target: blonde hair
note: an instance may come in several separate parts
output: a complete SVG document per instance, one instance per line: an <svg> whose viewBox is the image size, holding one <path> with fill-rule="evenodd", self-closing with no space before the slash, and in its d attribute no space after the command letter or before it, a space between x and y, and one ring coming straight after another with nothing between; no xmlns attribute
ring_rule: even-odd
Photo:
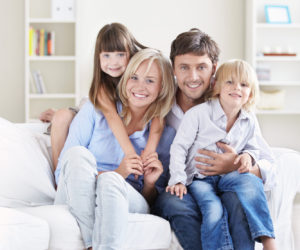
<svg viewBox="0 0 300 250"><path fill-rule="evenodd" d="M144 116L143 122L146 124L155 117L158 117L163 124L163 118L167 115L171 108L174 100L175 92L175 84L172 67L168 59L159 51L155 49L148 48L141 50L132 57L122 77L118 86L118 91L120 99L123 105L123 109L121 115L123 119L125 125L128 125L131 120L131 113L129 107L128 98L127 94L126 89L127 82L130 78L135 73L143 61L149 60L148 69L149 70L153 62L157 63L161 73L161 89L157 98L154 102L150 104Z"/></svg>
<svg viewBox="0 0 300 250"><path fill-rule="evenodd" d="M234 78L235 78L240 82L244 82L248 84L250 88L250 94L248 100L246 104L242 107L247 111L251 110L257 102L259 94L258 82L255 71L253 69L250 64L242 60L235 59L226 62L221 65L218 69L216 73L216 82L214 87L210 95L211 98L215 98L219 97L220 91L223 83Z"/></svg>

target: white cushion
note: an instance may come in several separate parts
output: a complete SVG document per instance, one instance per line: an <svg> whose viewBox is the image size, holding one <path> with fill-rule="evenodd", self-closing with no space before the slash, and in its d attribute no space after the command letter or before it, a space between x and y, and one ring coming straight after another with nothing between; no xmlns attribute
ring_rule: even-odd
<svg viewBox="0 0 300 250"><path fill-rule="evenodd" d="M35 133L27 129L24 129L4 119L0 118L0 206L5 207L34 206L52 204L55 195L54 180L51 168L51 162L49 157L47 157L47 145L43 143L42 136Z"/></svg>
<svg viewBox="0 0 300 250"><path fill-rule="evenodd" d="M56 249L71 250L81 250L84 248L79 228L75 219L69 211L67 206L61 205L53 205L49 206L18 208L18 210L38 217L48 222L50 229L50 236L49 249L52 250ZM171 232L169 223L165 220L157 216L146 214L130 214L129 221L128 234L123 248L132 250L137 249L166 249L169 247L171 239Z"/></svg>
<svg viewBox="0 0 300 250"><path fill-rule="evenodd" d="M49 228L47 223L43 220L27 214L14 210L16 209L6 208L0 207L0 250L44 250L48 249L49 237Z"/></svg>

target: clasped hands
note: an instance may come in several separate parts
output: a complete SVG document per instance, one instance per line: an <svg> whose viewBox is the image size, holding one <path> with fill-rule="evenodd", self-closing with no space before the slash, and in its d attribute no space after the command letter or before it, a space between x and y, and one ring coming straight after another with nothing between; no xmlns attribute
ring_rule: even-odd
<svg viewBox="0 0 300 250"><path fill-rule="evenodd" d="M142 156L140 156L136 154L131 154L125 155L122 161L119 166L115 171L125 178L127 178L130 174L134 174L136 178L141 175L144 175L144 185L154 186L155 183L163 171L163 167L162 164L158 158L158 154L156 152L152 153L151 153L146 156L142 154Z"/></svg>

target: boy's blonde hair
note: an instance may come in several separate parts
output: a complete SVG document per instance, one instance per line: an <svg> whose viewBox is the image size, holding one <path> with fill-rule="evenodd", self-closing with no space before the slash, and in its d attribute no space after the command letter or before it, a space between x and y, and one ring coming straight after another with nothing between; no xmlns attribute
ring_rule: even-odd
<svg viewBox="0 0 300 250"><path fill-rule="evenodd" d="M128 98L126 90L127 81L129 80L132 75L134 75L141 63L149 59L148 70L149 70L153 62L156 62L160 70L161 76L161 89L156 100L149 106L144 117L144 124L148 123L151 120L155 117L158 117L163 124L163 118L167 115L171 108L174 100L175 92L175 84L172 67L168 59L159 51L155 49L148 48L141 50L132 57L122 77L118 86L118 91L120 99L123 105L123 109L121 115L123 119L125 125L128 125L131 119L131 114L129 108Z"/></svg>
<svg viewBox="0 0 300 250"><path fill-rule="evenodd" d="M247 111L251 110L257 102L259 94L259 90L257 77L255 72L249 63L239 59L235 59L226 62L221 65L218 69L216 73L216 82L211 94L211 98L215 98L219 97L221 86L225 82L234 78L241 82L245 82L245 83L249 84L250 89L250 94L248 100L246 104L242 107Z"/></svg>

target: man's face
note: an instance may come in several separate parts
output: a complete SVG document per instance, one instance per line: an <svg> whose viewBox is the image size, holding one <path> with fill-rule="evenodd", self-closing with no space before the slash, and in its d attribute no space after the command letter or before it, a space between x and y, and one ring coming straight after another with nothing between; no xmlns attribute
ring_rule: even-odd
<svg viewBox="0 0 300 250"><path fill-rule="evenodd" d="M186 98L190 99L193 101L197 101L209 87L210 79L213 74L215 70L215 66L210 59L207 54L200 56L190 53L186 54L175 56L174 65L174 73L176 77L178 86L180 90L182 95Z"/></svg>

